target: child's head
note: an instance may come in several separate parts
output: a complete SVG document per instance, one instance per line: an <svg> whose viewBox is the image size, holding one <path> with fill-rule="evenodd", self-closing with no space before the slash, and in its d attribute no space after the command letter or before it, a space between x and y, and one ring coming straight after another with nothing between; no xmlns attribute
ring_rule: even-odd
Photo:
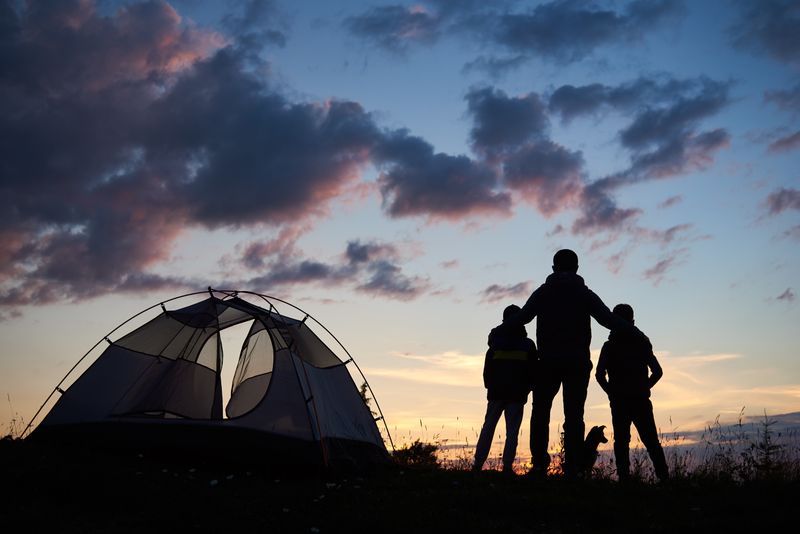
<svg viewBox="0 0 800 534"><path fill-rule="evenodd" d="M504 309L503 316L503 320L504 322L515 315L521 311L521 308L518 306L513 304L508 306Z"/></svg>
<svg viewBox="0 0 800 534"><path fill-rule="evenodd" d="M634 324L634 312L632 307L628 304L623 303L616 305L613 309L613 313L630 322Z"/></svg>

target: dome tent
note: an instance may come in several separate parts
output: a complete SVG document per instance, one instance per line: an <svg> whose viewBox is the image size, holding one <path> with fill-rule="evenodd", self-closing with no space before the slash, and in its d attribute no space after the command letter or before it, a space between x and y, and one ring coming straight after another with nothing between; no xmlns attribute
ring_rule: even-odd
<svg viewBox="0 0 800 534"><path fill-rule="evenodd" d="M62 380L51 395L62 394L32 435L34 439L152 449L174 450L203 455L225 455L234 451L238 459L250 459L267 464L292 463L303 466L348 467L387 462L388 454L376 422L383 417L374 418L347 369L353 366L366 385L366 380L350 354L323 325L297 307L276 298L244 291L220 291L209 288L208 292L192 293L159 303L126 321L103 339L109 344L102 353L66 390L61 387L80 362ZM242 345L223 417L221 368L223 359L222 330L247 322L252 322ZM110 336L127 323L160 306L159 315L112 342ZM310 328L312 322L330 336L348 356L343 360ZM207 297L177 309L169 310L179 299ZM293 314L302 314L300 319L279 312L276 305L291 307Z"/></svg>

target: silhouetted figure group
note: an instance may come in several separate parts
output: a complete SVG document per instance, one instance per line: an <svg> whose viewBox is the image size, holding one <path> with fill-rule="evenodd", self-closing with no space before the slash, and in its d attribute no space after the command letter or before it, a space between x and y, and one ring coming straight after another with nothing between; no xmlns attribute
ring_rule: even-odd
<svg viewBox="0 0 800 534"><path fill-rule="evenodd" d="M661 480L668 478L667 464L657 434L649 390L663 375L648 338L634 325L633 310L627 303L615 306L613 314L578 274L578 257L572 250L562 249L553 258L553 272L540 287L533 292L523 307L511 305L504 310L502 323L490 332L484 370L484 384L487 389L487 412L476 449L474 469L480 470L487 458L493 434L501 414L505 416L507 435L503 455L503 471L512 472L519 430L528 393L532 391L531 437L532 475L544 477L552 460L548 452L550 413L554 398L563 385L564 425L564 463L561 468L566 477L577 477L592 468L596 454L587 457L584 439L584 409L592 368L590 350L592 317L611 332L601 352L595 377L610 399L614 437L614 450L619 480L629 478L629 448L631 423L635 426L653 462L657 477ZM537 346L529 339L524 326L535 318ZM594 451L602 438L602 427L595 427L587 438L599 430L600 438L592 437Z"/></svg>

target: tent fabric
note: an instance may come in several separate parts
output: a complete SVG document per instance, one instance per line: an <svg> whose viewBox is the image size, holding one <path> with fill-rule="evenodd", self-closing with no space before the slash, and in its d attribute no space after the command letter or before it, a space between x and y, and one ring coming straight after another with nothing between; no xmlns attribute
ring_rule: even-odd
<svg viewBox="0 0 800 534"><path fill-rule="evenodd" d="M321 340L304 321L278 314L271 305L269 310L228 294L223 300L212 294L208 298L176 310L167 310L109 345L92 365L66 390L34 434L53 429L69 430L73 436L77 427L95 424L114 425L116 435L123 435L119 425L149 423L136 428L152 428L165 425L200 425L241 432L260 432L275 439L318 443L319 447L302 447L297 450L314 450L325 456L326 444L336 443L337 456L353 458L346 450L359 451L372 450L366 457L387 457L386 450L372 414L362 398L343 361ZM220 331L248 321L252 323L242 346L231 386L231 397L223 410L221 375L223 353ZM169 435L191 435L186 430Z"/></svg>

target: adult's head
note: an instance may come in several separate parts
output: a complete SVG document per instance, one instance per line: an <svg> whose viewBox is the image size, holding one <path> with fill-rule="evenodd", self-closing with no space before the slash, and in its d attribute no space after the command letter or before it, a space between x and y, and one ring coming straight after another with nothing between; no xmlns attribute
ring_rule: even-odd
<svg viewBox="0 0 800 534"><path fill-rule="evenodd" d="M552 268L554 272L561 272L576 273L578 269L578 257L576 253L569 249L562 249L555 253L553 260L553 264Z"/></svg>
<svg viewBox="0 0 800 534"><path fill-rule="evenodd" d="M634 311L632 307L628 304L621 303L617 305L612 309L613 313L630 322L634 324Z"/></svg>

